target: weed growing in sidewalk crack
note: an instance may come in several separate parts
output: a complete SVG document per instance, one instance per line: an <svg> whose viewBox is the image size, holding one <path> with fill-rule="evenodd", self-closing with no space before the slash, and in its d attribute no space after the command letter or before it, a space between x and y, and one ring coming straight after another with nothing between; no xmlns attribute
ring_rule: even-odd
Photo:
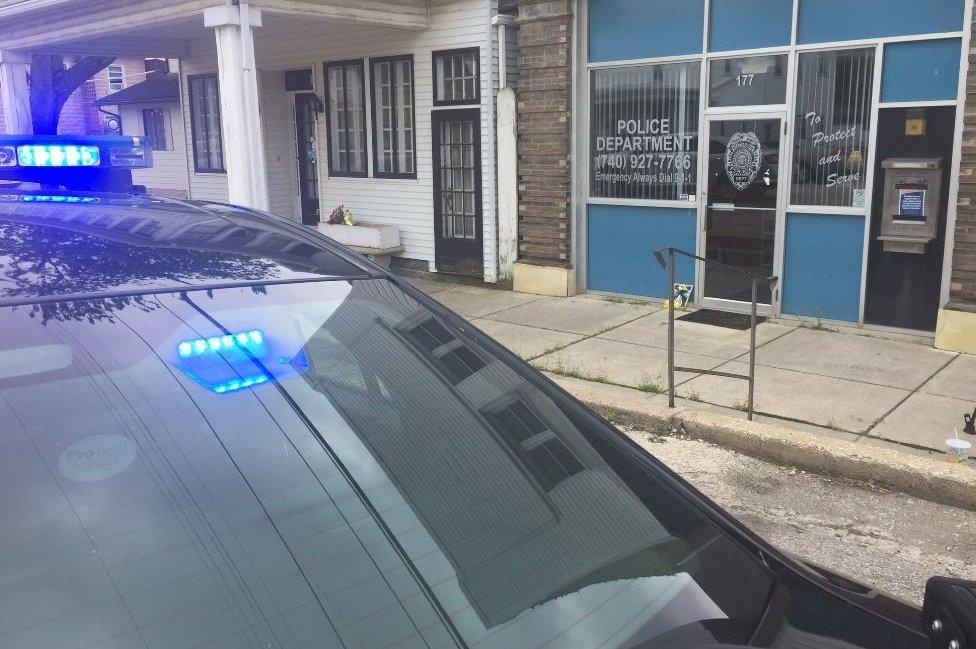
<svg viewBox="0 0 976 649"><path fill-rule="evenodd" d="M637 389L653 394L662 394L666 392L666 389L662 387L659 383L645 378L637 384Z"/></svg>
<svg viewBox="0 0 976 649"><path fill-rule="evenodd" d="M540 356L543 356L557 352L568 347L571 343L561 344L557 343L544 349Z"/></svg>
<svg viewBox="0 0 976 649"><path fill-rule="evenodd" d="M684 395L678 395L678 396L694 402L701 402L702 400L700 394L695 391L691 391Z"/></svg>
<svg viewBox="0 0 976 649"><path fill-rule="evenodd" d="M799 327L803 329L807 329L815 331L837 332L839 330L824 325L821 319L817 318L816 322L811 324L811 323L805 321L800 323Z"/></svg>
<svg viewBox="0 0 976 649"><path fill-rule="evenodd" d="M649 301L632 298L627 298L615 295L605 295L601 297L605 301L612 303L627 304L641 306L649 304Z"/></svg>
<svg viewBox="0 0 976 649"><path fill-rule="evenodd" d="M736 401L733 405L734 409L744 412L748 412L748 403L743 401Z"/></svg>
<svg viewBox="0 0 976 649"><path fill-rule="evenodd" d="M575 368L568 368L561 363L556 364L556 368L548 369L549 372L562 376L595 382L604 383L611 383L604 375L590 376Z"/></svg>

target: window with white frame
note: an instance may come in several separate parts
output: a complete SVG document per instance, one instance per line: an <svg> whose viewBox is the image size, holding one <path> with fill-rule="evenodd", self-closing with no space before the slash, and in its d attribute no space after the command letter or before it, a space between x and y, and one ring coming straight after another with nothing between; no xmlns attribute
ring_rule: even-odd
<svg viewBox="0 0 976 649"><path fill-rule="evenodd" d="M700 87L700 61L685 62L598 69L591 72L590 128L590 193L591 197L660 200L696 200Z"/></svg>
<svg viewBox="0 0 976 649"><path fill-rule="evenodd" d="M188 77L192 139L195 171L205 173L224 173L218 77L215 73Z"/></svg>
<svg viewBox="0 0 976 649"><path fill-rule="evenodd" d="M372 106L373 112L373 145L374 175L380 177L415 177L415 146L413 64L413 56L406 55L371 59Z"/></svg>
<svg viewBox="0 0 976 649"><path fill-rule="evenodd" d="M168 150L168 140L166 118L166 111L162 108L147 108L142 110L143 130L144 136L149 139L152 149L156 151Z"/></svg>
<svg viewBox="0 0 976 649"><path fill-rule="evenodd" d="M330 176L362 177L367 175L365 77L364 64L362 60L333 62L325 63L325 77L327 109L328 163Z"/></svg>
<svg viewBox="0 0 976 649"><path fill-rule="evenodd" d="M120 64L113 64L108 66L107 71L107 75L109 87L112 91L118 91L123 90L125 85L124 80L124 67Z"/></svg>
<svg viewBox="0 0 976 649"><path fill-rule="evenodd" d="M805 52L798 54L791 201L794 205L865 207L865 198L875 51L873 47L860 49Z"/></svg>
<svg viewBox="0 0 976 649"><path fill-rule="evenodd" d="M480 51L477 47L464 49L434 52L433 56L434 68L434 106L465 104L472 104L480 102L480 81L479 64Z"/></svg>

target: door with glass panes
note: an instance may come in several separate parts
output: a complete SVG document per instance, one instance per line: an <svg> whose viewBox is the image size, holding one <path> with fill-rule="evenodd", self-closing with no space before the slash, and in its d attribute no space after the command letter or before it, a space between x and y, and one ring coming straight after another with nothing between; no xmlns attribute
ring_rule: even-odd
<svg viewBox="0 0 976 649"><path fill-rule="evenodd" d="M432 112L435 237L436 266L439 270L480 277L483 273L482 201L480 109L452 109Z"/></svg>
<svg viewBox="0 0 976 649"><path fill-rule="evenodd" d="M752 272L766 278L774 275L781 196L780 187L784 116L755 115L710 117L706 126L708 135L707 181L703 220L704 255L711 263L702 264L701 276L703 305L733 311L743 311L749 308L752 297ZM769 283L759 282L757 299L760 312L773 312L775 296Z"/></svg>
<svg viewBox="0 0 976 649"><path fill-rule="evenodd" d="M316 97L312 92L294 94L296 142L296 164L299 189L300 207L302 223L306 225L315 225L320 221L318 187L318 172L317 153L318 149L315 138L316 124Z"/></svg>

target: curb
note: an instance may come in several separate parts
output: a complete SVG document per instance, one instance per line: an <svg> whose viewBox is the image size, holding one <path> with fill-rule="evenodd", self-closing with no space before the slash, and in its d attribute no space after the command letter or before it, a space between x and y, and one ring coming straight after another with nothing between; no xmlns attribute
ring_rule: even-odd
<svg viewBox="0 0 976 649"><path fill-rule="evenodd" d="M845 440L830 438L782 426L739 419L720 414L684 408L671 409L650 402L651 396L633 389L597 383L546 373L549 378L602 415L613 414L619 421L651 430L679 431L754 458L778 464L794 466L810 472L862 482L938 503L976 511L976 471L971 467L913 455L895 450L864 445Z"/></svg>

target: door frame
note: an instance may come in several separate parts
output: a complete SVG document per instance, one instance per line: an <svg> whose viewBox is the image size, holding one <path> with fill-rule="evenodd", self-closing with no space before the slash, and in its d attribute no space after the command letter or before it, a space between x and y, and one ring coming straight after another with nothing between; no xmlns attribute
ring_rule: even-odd
<svg viewBox="0 0 976 649"><path fill-rule="evenodd" d="M773 259L773 273L780 281L773 287L770 304L758 303L757 311L760 315L778 317L781 312L781 293L783 270L783 253L785 246L786 204L787 193L791 178L787 161L788 145L791 141L789 127L788 113L785 108L772 110L748 110L709 112L703 116L703 142L700 147L699 166L699 182L697 254L701 257L706 257L707 218L710 154L710 135L712 122L735 121L754 121L778 119L781 125L778 159L776 208ZM750 302L705 297L705 262L697 261L695 274L696 282L697 306L732 312L746 313L750 312Z"/></svg>
<svg viewBox="0 0 976 649"><path fill-rule="evenodd" d="M483 180L482 169L483 159L481 125L481 107L451 108L431 111L431 140L432 188L434 227L434 250L435 264L439 271L452 272L456 264L462 258L453 259L451 253L445 254L443 233L443 216L439 202L441 187L440 168L440 142L439 127L440 121L460 117L468 117L473 123L475 214L475 225L476 239L472 241L472 246L477 245L477 257L473 258L481 270L480 277L484 274L484 230Z"/></svg>

